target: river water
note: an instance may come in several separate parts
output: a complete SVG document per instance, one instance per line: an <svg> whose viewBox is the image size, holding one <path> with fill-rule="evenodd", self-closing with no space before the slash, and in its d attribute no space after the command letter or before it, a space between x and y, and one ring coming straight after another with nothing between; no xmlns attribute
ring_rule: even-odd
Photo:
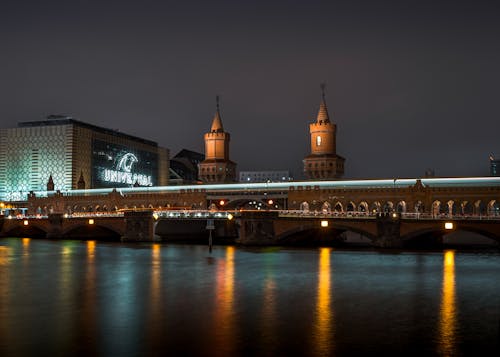
<svg viewBox="0 0 500 357"><path fill-rule="evenodd" d="M500 355L500 255L497 251L469 252L451 251L426 252L337 250L332 248L241 248L230 246L216 246L210 255L206 246L104 243L92 241L57 241L11 238L0 239L0 356L50 355L73 356L110 356L179 355L226 356L249 355L263 356L390 355Z"/></svg>

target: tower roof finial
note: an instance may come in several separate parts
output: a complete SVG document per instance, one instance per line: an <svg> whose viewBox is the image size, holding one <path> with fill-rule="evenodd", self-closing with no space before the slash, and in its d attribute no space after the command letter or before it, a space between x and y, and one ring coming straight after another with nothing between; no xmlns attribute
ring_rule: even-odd
<svg viewBox="0 0 500 357"><path fill-rule="evenodd" d="M322 98L324 102L325 99L325 95L326 83L324 82L323 81L320 85L320 86L322 93Z"/></svg>
<svg viewBox="0 0 500 357"><path fill-rule="evenodd" d="M214 116L210 132L222 132L224 131L222 123L220 114L220 110L219 99L220 99L219 95L216 95L216 112Z"/></svg>
<svg viewBox="0 0 500 357"><path fill-rule="evenodd" d="M322 99L320 105L319 111L317 117L317 122L320 123L326 123L330 122L328 112L327 105L326 107L325 93L326 83L324 82L320 84L320 86L322 93Z"/></svg>

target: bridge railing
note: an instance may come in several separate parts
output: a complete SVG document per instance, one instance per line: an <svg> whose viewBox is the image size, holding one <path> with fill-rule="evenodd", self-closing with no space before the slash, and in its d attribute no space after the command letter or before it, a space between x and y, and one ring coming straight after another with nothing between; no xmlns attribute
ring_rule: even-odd
<svg viewBox="0 0 500 357"><path fill-rule="evenodd" d="M347 212L327 211L316 211L294 210L279 210L279 217L310 218L328 218L351 219L374 219L379 215L385 213L377 212L369 212L351 211ZM456 215L444 214L418 213L408 212L402 212L398 213L394 212L388 212L384 214L394 215L394 218L422 220L500 220L500 215L472 215L454 214Z"/></svg>

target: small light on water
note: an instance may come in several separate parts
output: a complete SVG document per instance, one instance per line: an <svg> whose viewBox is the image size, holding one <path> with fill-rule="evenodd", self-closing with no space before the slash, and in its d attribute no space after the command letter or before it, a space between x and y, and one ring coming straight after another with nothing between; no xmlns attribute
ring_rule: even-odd
<svg viewBox="0 0 500 357"><path fill-rule="evenodd" d="M321 223L321 227L328 227L329 224L327 220L322 220Z"/></svg>
<svg viewBox="0 0 500 357"><path fill-rule="evenodd" d="M450 230L454 229L454 226L453 222L445 222L445 225L444 226L446 230Z"/></svg>
<svg viewBox="0 0 500 357"><path fill-rule="evenodd" d="M29 221L28 220L24 220L23 222L24 226L28 226L29 225Z"/></svg>
<svg viewBox="0 0 500 357"><path fill-rule="evenodd" d="M95 221L94 223L94 219L89 219L88 222L89 225L94 225Z"/></svg>

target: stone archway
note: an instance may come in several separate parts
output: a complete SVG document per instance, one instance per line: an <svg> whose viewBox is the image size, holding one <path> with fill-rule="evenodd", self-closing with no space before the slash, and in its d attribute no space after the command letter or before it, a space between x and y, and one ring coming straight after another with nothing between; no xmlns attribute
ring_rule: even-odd
<svg viewBox="0 0 500 357"><path fill-rule="evenodd" d="M376 213L380 213L381 211L381 203L378 201L374 201L370 207L370 209L371 213L375 214Z"/></svg>
<svg viewBox="0 0 500 357"><path fill-rule="evenodd" d="M394 209L394 205L392 201L386 201L383 207L383 212L392 212Z"/></svg>
<svg viewBox="0 0 500 357"><path fill-rule="evenodd" d="M439 216L441 207L441 202L439 200L435 200L432 204L432 209L431 213L433 217Z"/></svg>
<svg viewBox="0 0 500 357"><path fill-rule="evenodd" d="M363 201L359 203L358 207L358 211L362 213L368 213L369 207L367 202L365 201Z"/></svg>

